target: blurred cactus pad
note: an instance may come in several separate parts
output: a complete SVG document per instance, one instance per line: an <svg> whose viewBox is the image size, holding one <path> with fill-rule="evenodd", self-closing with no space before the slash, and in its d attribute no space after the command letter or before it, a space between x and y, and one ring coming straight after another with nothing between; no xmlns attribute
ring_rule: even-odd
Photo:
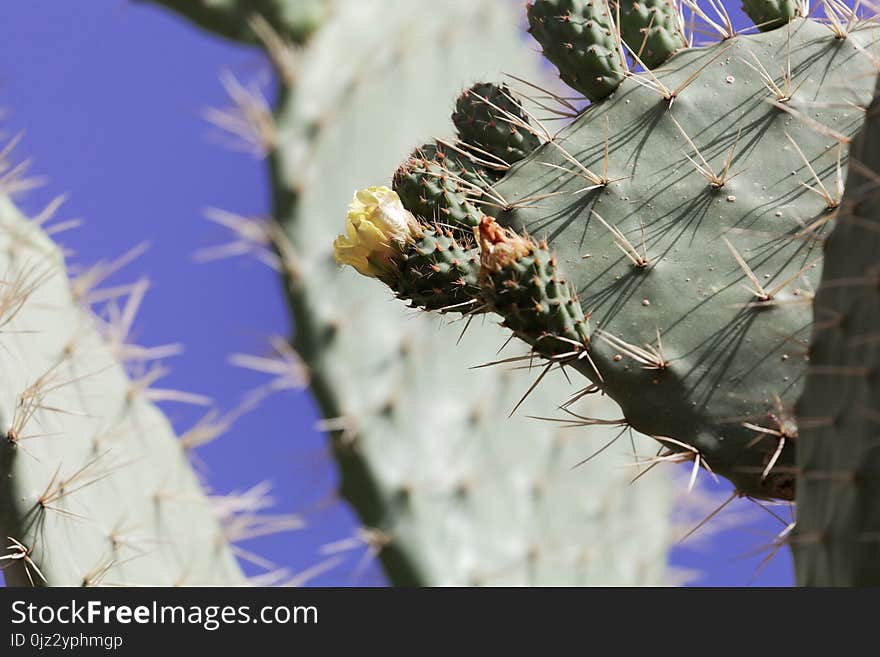
<svg viewBox="0 0 880 657"><path fill-rule="evenodd" d="M450 252L458 269L439 287L437 296L456 300L440 310L471 315L494 313L549 371L554 367L577 370L590 381L588 391L607 394L621 405L626 425L656 439L661 447L656 462L685 461L731 480L735 496L782 501L795 500L797 429L794 410L807 372L814 295L822 272L822 243L837 218L842 201L850 141L864 123L878 71L878 23L834 2L812 12L802 3L745 3L760 31L737 35L722 7L704 11L690 1L687 6L718 43L691 48L692 34L673 3L620 4L579 0L537 0L528 6L529 29L564 81L592 102L584 109L564 93L543 92L544 113L510 110L539 93L533 84L512 84L503 104L492 101L484 83L472 92L514 134L528 131L540 144L512 163L489 145L498 143L496 126L458 128L458 142L439 157L425 145L417 168L407 159L393 181L405 206L420 222L398 246L400 269L377 277L412 305L437 310L420 295L410 295L414 259L433 253L435 271L450 271ZM411 176L421 176L425 193L413 202ZM436 179L452 181L437 194ZM561 129L550 119L569 118ZM439 233L450 243L435 245ZM469 204L478 212L458 212Z"/></svg>
<svg viewBox="0 0 880 657"><path fill-rule="evenodd" d="M239 585L245 582L228 541L232 538L189 463L184 441L178 439L162 412L150 400L163 397L152 385L163 369L151 366L151 351L129 343L128 330L145 285L132 286L130 299L119 307L123 314L98 317L90 311L91 302L106 292L95 288L104 278L100 265L69 282L62 253L40 227L47 217L26 218L5 194L0 197L0 385L0 528L3 542L0 559L8 585L94 586L179 585ZM141 371L141 376L130 378L125 368Z"/></svg>
<svg viewBox="0 0 880 657"><path fill-rule="evenodd" d="M800 586L879 586L880 582L880 445L877 439L880 422L880 395L877 390L880 361L880 338L878 316L880 309L880 118L880 96L875 94L861 132L852 144L850 169L837 223L824 246L825 266L815 303L815 318L806 387L797 407L800 430L798 455L798 521L791 540Z"/></svg>

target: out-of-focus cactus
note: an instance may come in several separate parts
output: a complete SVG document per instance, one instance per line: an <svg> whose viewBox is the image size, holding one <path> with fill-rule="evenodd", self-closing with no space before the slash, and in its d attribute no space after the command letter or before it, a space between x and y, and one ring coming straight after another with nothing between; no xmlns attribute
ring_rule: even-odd
<svg viewBox="0 0 880 657"><path fill-rule="evenodd" d="M238 585L246 582L227 543L227 535L190 466L186 452L162 412L149 400L151 373L140 380L130 380L119 361L133 350L121 340L109 341L99 332L95 317L78 303L66 275L64 259L58 247L4 195L0 197L0 437L0 562L9 585Z"/></svg>
<svg viewBox="0 0 880 657"><path fill-rule="evenodd" d="M805 389L798 403L798 484L797 522L791 542L795 560L798 584L806 586L880 586L880 391L880 212L880 95L867 107L866 123L850 148L850 165L845 192L835 226L824 245L825 264L814 305L814 324Z"/></svg>
<svg viewBox="0 0 880 657"><path fill-rule="evenodd" d="M294 58L287 57L267 27L272 17L255 18L281 71L282 87L270 146L275 222L284 235L273 239L282 257L295 329L294 346L309 368L312 390L326 418L334 420L330 440L341 474L340 494L354 506L364 526L363 539L374 547L392 584L649 584L663 581L671 530L672 491L667 475L654 471L630 487L635 475L626 427L617 426L620 410L606 398L591 394L569 408L583 417L602 417L602 424L586 441L572 440L561 425L527 419L522 414L541 414L576 394L559 372L548 373L514 418L507 417L541 372L465 369L494 359L505 338L503 330L476 320L459 342L464 323L446 327L389 305L387 292L338 268L331 248L347 198L355 191L387 178L413 146L444 127L453 108L448 100L468 81L505 71L535 77L539 72L518 32L517 6L494 0L452 0L431 6L402 0L336 1L326 21ZM499 163L491 156L473 158L440 145L416 156L432 164L438 150L474 175L468 187L450 179L431 186L431 196L442 205L408 265L415 274L403 295L437 308L432 286L415 279L426 268L441 278L455 263L443 260L452 246L442 224L450 213L476 225L482 213L476 203L463 210L453 197L495 180L507 153L525 154L537 141L524 130ZM457 108L462 121L489 126L503 107L489 108ZM419 169L411 202L419 202L432 173ZM588 469L572 467L620 436L621 441L598 456ZM482 145L490 151L499 144L504 130L498 130ZM363 266L364 272L375 276L385 269ZM469 249L466 239L454 248ZM645 438L635 436L637 450Z"/></svg>
<svg viewBox="0 0 880 657"><path fill-rule="evenodd" d="M206 29L230 39L251 44L260 43L260 38L249 21L255 15L261 16L270 23L277 34L293 43L304 43L326 18L331 8L331 0L182 0L162 3Z"/></svg>
<svg viewBox="0 0 880 657"><path fill-rule="evenodd" d="M621 42L601 3L566 0L538 0L527 8L534 35L568 82L596 102L580 112L560 96L556 112L578 114L571 124L554 133L539 125L532 128L544 143L474 195L494 198L494 212L480 222L481 290L458 308L493 311L547 363L575 368L621 405L628 426L658 439L670 460L691 461L731 480L740 496L794 500L796 427L793 407L804 383L813 289L821 270L821 241L841 199L848 141L863 124L876 73L873 57L880 31L876 22L842 14L843 8L830 5L825 23L798 18L761 34L732 37L719 26L720 44L681 50L654 70L598 73L578 63L577 72L602 83L602 93L572 77L573 54L605 52L595 39ZM449 237L461 239L473 233L473 220L449 226ZM460 133L460 151L477 152L471 135ZM403 202L428 227L433 215ZM523 130L529 125L509 112L509 121ZM418 242L403 246L404 262Z"/></svg>

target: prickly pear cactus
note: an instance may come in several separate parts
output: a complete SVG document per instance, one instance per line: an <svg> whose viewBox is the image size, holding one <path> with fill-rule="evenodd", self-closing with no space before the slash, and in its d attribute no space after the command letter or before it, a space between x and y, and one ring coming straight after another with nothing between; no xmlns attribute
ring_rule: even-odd
<svg viewBox="0 0 880 657"><path fill-rule="evenodd" d="M877 28L864 28L841 40L817 22L796 19L790 26L762 34L738 37L707 48L681 51L642 84L626 79L610 100L591 107L568 128L509 173L494 189L510 208L498 216L501 224L548 239L590 322L589 357L575 365L620 403L629 422L640 431L684 443L713 471L728 477L744 495L790 499L794 497L792 404L800 392L811 313L810 292L820 272L823 226L839 201L845 146L835 135L845 139L859 128L873 86L872 63L862 51L877 42ZM755 71L792 71L793 97L782 96ZM605 172L593 186L586 172ZM644 359L645 345L655 356ZM830 97L833 108L820 107Z"/></svg>
<svg viewBox="0 0 880 657"><path fill-rule="evenodd" d="M285 88L275 115L277 140L271 158L276 216L296 253L296 265L287 282L296 331L293 343L311 371L312 389L326 417L335 419L330 441L341 472L341 495L355 507L392 584L649 584L663 581L673 495L666 473L651 472L635 487L629 482L637 473L626 430L616 425L620 411L606 399L592 395L571 410L608 421L587 439L576 439L559 424L528 419L525 414L543 415L576 392L557 371L547 375L513 418L507 418L541 370L466 369L495 359L507 336L489 322L474 321L459 342L464 322L446 326L389 304L388 292L337 267L330 247L351 192L387 178L414 147L448 124L453 98L468 82L506 70L535 76L536 69L517 30L517 6L495 1L455 0L434 5L427 14L419 2L335 2L333 14L300 53L294 84ZM411 270L445 276L432 257L449 250L451 242L440 225L410 262ZM481 170L468 189L495 179L494 171L508 166L484 153L474 167ZM443 208L461 208L450 195L464 190L440 184L431 192ZM458 107L462 120L476 124L501 110ZM410 297L430 301L434 287L411 279ZM572 467L621 436L587 468ZM479 223L476 205L460 213L461 222ZM518 149L535 147L531 133L510 143ZM483 146L492 149L505 133L499 129ZM471 154L447 150L444 155L472 162ZM417 203L427 177L413 185ZM430 217L443 225L448 211ZM639 454L645 438L634 436ZM446 271L459 265L447 260Z"/></svg>
<svg viewBox="0 0 880 657"><path fill-rule="evenodd" d="M147 398L144 382L130 381L119 361L119 352L99 334L93 316L78 305L70 288L61 252L41 230L19 212L7 196L0 196L0 465L0 562L8 584L68 586L113 585L236 585L245 583L220 524L165 416Z"/></svg>
<svg viewBox="0 0 880 657"><path fill-rule="evenodd" d="M528 8L532 32L567 81L595 102L556 134L542 126L534 131L545 142L479 194L495 198L496 212L480 222L481 289L468 307L494 312L546 362L575 368L621 405L628 425L659 440L669 460L686 460L729 478L743 497L794 499L796 426L793 405L802 389L811 319L811 297L821 269L821 241L842 195L847 143L863 123L876 72L872 54L880 34L876 22L843 16L835 7L825 22L797 18L773 31L727 39L707 47L681 50L654 70L600 76L605 88L601 96L571 77L569 54L596 51L596 29L605 40L602 3L538 0ZM414 238L397 246L404 257L419 242ZM451 235L472 233L469 223L451 227ZM559 97L557 112L575 111L565 97ZM406 204L407 209L430 222L432 216ZM462 150L469 151L471 137L460 133Z"/></svg>
<svg viewBox="0 0 880 657"><path fill-rule="evenodd" d="M880 97L876 96L867 111L867 121L851 147L846 189L836 224L824 245L825 265L814 306L814 325L806 384L798 405L798 491L797 524L790 542L794 553L798 584L805 586L880 586L880 430L880 393L877 388L880 363L880 284L880 118Z"/></svg>

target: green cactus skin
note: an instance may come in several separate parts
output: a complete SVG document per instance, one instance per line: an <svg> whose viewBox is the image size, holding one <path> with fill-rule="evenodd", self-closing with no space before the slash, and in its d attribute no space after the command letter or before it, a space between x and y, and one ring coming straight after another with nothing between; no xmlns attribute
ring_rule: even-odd
<svg viewBox="0 0 880 657"><path fill-rule="evenodd" d="M785 432L802 384L810 308L805 293L818 277L821 253L806 226L828 215L829 203L801 183L819 188L803 158L821 177L830 197L838 182L838 143L770 102L775 98L754 71L756 59L768 70L784 70L788 51L798 91L785 107L808 112L810 118L847 137L861 126L863 114L857 108L828 111L813 108L810 100L831 97L843 104L866 105L874 88L870 59L857 49L873 47L878 29L870 25L841 41L817 22L795 19L790 29L737 38L708 48L683 51L653 73L670 91L704 66L695 79L670 102L659 93L627 79L610 101L592 106L558 137L556 147L545 145L521 163L494 187L512 208L498 217L500 223L548 240L598 334L591 338L590 354L603 379L602 386L621 405L629 422L641 432L687 443L714 472L728 477L742 494L792 500L794 489L794 453L789 439L780 455L774 437L755 441L761 429ZM560 149L577 154L583 168L602 170L608 121L609 177L619 180L585 194L583 175L560 173L558 167L572 168ZM656 341L662 335L663 367L646 367L621 352L621 344L641 348ZM736 151L723 186L709 179L708 169L719 173L734 146ZM549 191L561 192L530 207L529 198ZM585 359L576 365L587 377L597 377Z"/></svg>
<svg viewBox="0 0 880 657"><path fill-rule="evenodd" d="M439 311L454 311L460 313L468 313L476 311L474 299L479 293L480 253L472 244L462 243L449 231L425 229L425 234L405 251L405 259L393 280L386 281L400 299L411 302L411 307Z"/></svg>
<svg viewBox="0 0 880 657"><path fill-rule="evenodd" d="M620 404L629 425L731 480L740 495L788 500L794 499L794 403L802 387L806 355L804 346L811 321L810 294L820 272L822 233L839 198L846 158L841 142L858 131L873 88L873 65L864 52L875 46L879 29L869 22L842 40L817 22L795 18L788 29L735 38L708 48L684 50L651 74L649 82L624 81L613 97L591 106L558 135L512 168L491 190L506 208L496 216L499 224L550 243L556 275L576 286L580 304L574 316L591 318L580 357L572 364ZM549 329L540 320L527 332L522 321L495 304L518 335L535 347ZM792 70L792 80L770 84L757 74L761 70ZM814 110L814 99L835 97L835 111ZM524 303L507 307L521 314Z"/></svg>
<svg viewBox="0 0 880 657"><path fill-rule="evenodd" d="M685 37L681 16L675 0L621 0L619 18L622 38L646 67L653 68L661 64L677 51L689 46Z"/></svg>
<svg viewBox="0 0 880 657"><path fill-rule="evenodd" d="M530 122L520 103L511 93L507 85L482 82L471 87L458 98L452 120L460 139L467 144L489 153L507 164L513 164L522 159L540 145L540 140L533 132L526 128Z"/></svg>
<svg viewBox="0 0 880 657"><path fill-rule="evenodd" d="M603 451L587 468L571 468L621 433L621 427L600 427L584 441L574 440L556 424L527 419L524 414L543 414L573 393L558 372L549 373L514 418L506 419L538 372L466 368L490 361L507 336L502 329L475 320L459 342L463 324L443 326L388 302L388 291L334 264L330 245L341 224L328 218L341 217L351 192L387 178L416 141L444 130L449 118L448 99L461 89L462 80L510 72L537 78L537 63L525 54L520 36L511 29L517 22L516 6L492 0L449 0L425 13L422 4L403 0L354 0L335 3L333 14L300 53L296 84L283 89L276 112L277 146L270 156L275 215L298 254L297 272L286 283L296 331L293 344L311 371L312 390L324 415L345 428L331 432L331 447L341 472L340 496L351 502L371 536L386 574L395 585L542 585L661 584L671 538L672 481L655 470L630 487L636 473L628 445ZM580 401L579 413L615 420L621 411L605 398L594 395ZM635 435L638 450L645 446L645 438Z"/></svg>
<svg viewBox="0 0 880 657"><path fill-rule="evenodd" d="M791 542L799 586L880 586L880 446L878 442L880 347L877 337L880 324L880 191L877 174L880 169L880 98L876 95L867 112L867 122L851 146L846 190L836 225L824 244L824 270L814 304L815 318L806 383L798 405L798 489L797 523Z"/></svg>
<svg viewBox="0 0 880 657"><path fill-rule="evenodd" d="M545 243L539 244L530 239L508 234L487 218L480 226L481 256L481 295L490 309L504 317L502 325L532 344L541 355L550 357L578 350L589 338L589 328L576 294L560 276L556 261Z"/></svg>
<svg viewBox="0 0 880 657"><path fill-rule="evenodd" d="M800 0L742 0L742 9L752 20L761 31L768 31L776 29L798 16L801 4Z"/></svg>
<svg viewBox="0 0 880 657"><path fill-rule="evenodd" d="M259 44L260 40L253 30L249 20L256 16L262 16L280 36L298 44L304 43L314 31L320 27L330 9L327 0L138 0L144 2L158 3L176 12L205 29L229 39L251 44Z"/></svg>
<svg viewBox="0 0 880 657"><path fill-rule="evenodd" d="M3 195L0 199L0 366L0 524L2 564L8 585L240 585L246 583L207 498L203 493L182 446L164 415L136 392L109 345L100 336L91 315L74 302L60 250ZM24 546L32 563L14 558L13 539Z"/></svg>
<svg viewBox="0 0 880 657"><path fill-rule="evenodd" d="M618 35L607 0L537 0L528 7L529 32L540 44L547 59L556 66L563 81L592 101L600 100L611 94L623 80L626 70L618 40Z"/></svg>
<svg viewBox="0 0 880 657"><path fill-rule="evenodd" d="M477 226L485 211L475 200L481 196L481 190L493 183L495 179L487 170L468 160L465 156L439 144L425 144L414 152L395 173L391 186L399 196L405 207L422 218L456 226Z"/></svg>

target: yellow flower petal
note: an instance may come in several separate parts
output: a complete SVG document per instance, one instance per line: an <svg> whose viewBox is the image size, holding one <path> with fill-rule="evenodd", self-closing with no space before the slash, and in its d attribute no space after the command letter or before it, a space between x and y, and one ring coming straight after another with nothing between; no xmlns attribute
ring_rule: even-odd
<svg viewBox="0 0 880 657"><path fill-rule="evenodd" d="M356 191L348 209L345 226L345 234L337 237L333 244L335 260L341 264L353 266L362 275L374 277L393 271L402 256L401 248L418 230L418 224L413 215L404 208L397 194L387 187L377 186Z"/></svg>

